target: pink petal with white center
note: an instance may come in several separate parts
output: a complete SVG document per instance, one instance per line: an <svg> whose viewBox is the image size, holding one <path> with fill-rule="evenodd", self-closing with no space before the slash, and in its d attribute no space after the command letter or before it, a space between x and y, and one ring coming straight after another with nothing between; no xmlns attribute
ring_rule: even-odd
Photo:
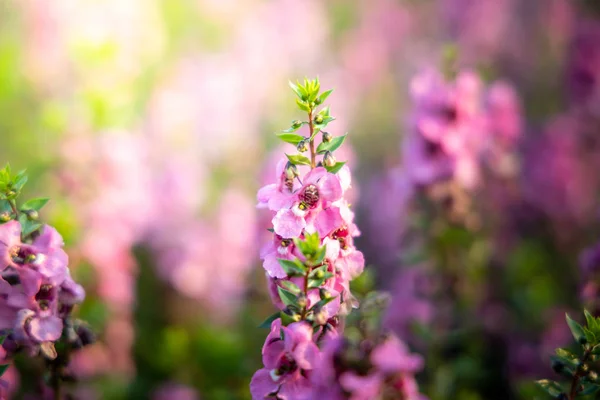
<svg viewBox="0 0 600 400"><path fill-rule="evenodd" d="M296 216L290 209L286 209L278 211L276 215L272 221L275 233L285 238L293 238L301 236L302 231L306 225L304 218Z"/></svg>

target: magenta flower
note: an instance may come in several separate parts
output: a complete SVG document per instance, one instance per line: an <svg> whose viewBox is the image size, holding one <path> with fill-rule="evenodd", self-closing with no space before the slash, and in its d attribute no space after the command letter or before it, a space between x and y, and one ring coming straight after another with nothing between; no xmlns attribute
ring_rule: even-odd
<svg viewBox="0 0 600 400"><path fill-rule="evenodd" d="M313 341L313 332L311 326L305 322L298 322L285 327L281 327L281 319L276 319L271 326L271 331L267 338L262 351L264 368L256 372L252 379L250 386L251 393L254 400L261 400L274 395L283 400L311 399L311 385L307 377L318 361L320 356L319 349Z"/></svg>
<svg viewBox="0 0 600 400"><path fill-rule="evenodd" d="M63 324L62 319L57 316L58 308L58 288L49 284L43 284L38 292L32 300L29 308L23 309L18 312L14 330L16 341L23 343L39 343L58 340L62 333Z"/></svg>

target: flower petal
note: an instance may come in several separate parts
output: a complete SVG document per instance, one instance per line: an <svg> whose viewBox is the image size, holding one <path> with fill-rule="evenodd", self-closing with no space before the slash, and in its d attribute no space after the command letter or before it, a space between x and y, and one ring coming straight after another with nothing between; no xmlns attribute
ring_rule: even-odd
<svg viewBox="0 0 600 400"><path fill-rule="evenodd" d="M284 209L277 212L276 216L274 217L272 221L275 233L285 238L292 238L301 236L302 231L306 225L304 218L296 216L292 211L288 209Z"/></svg>
<svg viewBox="0 0 600 400"><path fill-rule="evenodd" d="M269 395L277 391L279 385L273 381L268 370L264 368L257 371L252 378L250 385L250 390L253 400L263 400Z"/></svg>

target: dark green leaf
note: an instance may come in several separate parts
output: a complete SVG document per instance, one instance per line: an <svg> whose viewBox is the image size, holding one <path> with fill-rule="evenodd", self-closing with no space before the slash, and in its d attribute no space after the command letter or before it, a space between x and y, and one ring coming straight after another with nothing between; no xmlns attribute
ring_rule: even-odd
<svg viewBox="0 0 600 400"><path fill-rule="evenodd" d="M43 226L39 223L34 221L29 220L25 214L20 214L19 217L19 221L21 225L21 235L23 239L25 238Z"/></svg>
<svg viewBox="0 0 600 400"><path fill-rule="evenodd" d="M345 135L332 138L333 139L329 142L321 142L317 148L317 153L322 154L326 152L327 151L333 152L339 148L343 143L347 137L347 133Z"/></svg>
<svg viewBox="0 0 600 400"><path fill-rule="evenodd" d="M322 263L325 257L326 253L326 246L320 246L315 253L313 261L315 265L318 265Z"/></svg>
<svg viewBox="0 0 600 400"><path fill-rule="evenodd" d="M270 328L273 321L279 318L280 318L280 312L278 311L270 316L262 322L259 326L259 328L266 329L264 328L268 329Z"/></svg>
<svg viewBox="0 0 600 400"><path fill-rule="evenodd" d="M0 365L0 377L3 376L3 375L6 371L10 365L11 364L7 364L3 365Z"/></svg>
<svg viewBox="0 0 600 400"><path fill-rule="evenodd" d="M578 392L578 394L584 396L596 393L600 390L600 386L596 384L587 382L585 382L584 384L583 382L584 388L582 391Z"/></svg>
<svg viewBox="0 0 600 400"><path fill-rule="evenodd" d="M585 338L585 333L582 326L578 323L572 319L570 317L567 312L566 316L566 320L568 325L575 340L581 343L582 338Z"/></svg>
<svg viewBox="0 0 600 400"><path fill-rule="evenodd" d="M29 200L23 204L20 208L22 210L34 210L38 211L43 207L46 205L49 200L49 198L35 198L30 200Z"/></svg>
<svg viewBox="0 0 600 400"><path fill-rule="evenodd" d="M326 166L327 171L334 174L340 171L342 167L347 163L345 162L337 162L336 164L330 167Z"/></svg>
<svg viewBox="0 0 600 400"><path fill-rule="evenodd" d="M278 293L284 305L288 306L291 305L295 306L297 301L297 296L293 293L279 286L276 288L278 289Z"/></svg>
<svg viewBox="0 0 600 400"><path fill-rule="evenodd" d="M303 276L305 273L305 267L299 260L295 259L294 260L278 259L279 263L288 276Z"/></svg>
<svg viewBox="0 0 600 400"><path fill-rule="evenodd" d="M557 355L558 356L564 359L569 360L569 362L573 362L577 363L579 361L578 356L574 354L568 350L563 348L557 348L555 351Z"/></svg>
<svg viewBox="0 0 600 400"><path fill-rule="evenodd" d="M300 154L293 155L289 155L285 154L290 162L295 165L309 165L311 164L310 159Z"/></svg>
<svg viewBox="0 0 600 400"><path fill-rule="evenodd" d="M556 397L562 393L563 393L561 386L557 383L557 382L545 379L544 380L540 380L536 381L537 384L549 394L554 397Z"/></svg>
<svg viewBox="0 0 600 400"><path fill-rule="evenodd" d="M294 283L290 281L284 280L283 280L279 283L286 289L292 293L293 293L296 295L298 295L301 291L299 287Z"/></svg>
<svg viewBox="0 0 600 400"><path fill-rule="evenodd" d="M331 296L331 297L324 299L322 299L313 305L310 309L311 310L322 308L324 306L335 299L337 297L335 296Z"/></svg>

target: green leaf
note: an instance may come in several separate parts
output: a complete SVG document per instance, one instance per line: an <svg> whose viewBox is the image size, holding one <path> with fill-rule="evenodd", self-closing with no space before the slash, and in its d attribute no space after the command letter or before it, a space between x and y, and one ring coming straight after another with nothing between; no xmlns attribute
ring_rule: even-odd
<svg viewBox="0 0 600 400"><path fill-rule="evenodd" d="M333 91L333 89L331 89L324 92L320 95L318 99L319 99L319 104L321 104L325 102L325 101L330 95Z"/></svg>
<svg viewBox="0 0 600 400"><path fill-rule="evenodd" d="M587 343L591 343L589 344L594 345L598 344L598 336L595 335L590 329L583 327L583 330Z"/></svg>
<svg viewBox="0 0 600 400"><path fill-rule="evenodd" d="M19 217L19 221L21 225L21 235L22 239L24 239L43 226L39 223L34 221L29 220L25 214L20 214Z"/></svg>
<svg viewBox="0 0 600 400"><path fill-rule="evenodd" d="M3 376L3 375L6 371L10 365L11 364L3 364L5 365L0 365L0 377Z"/></svg>
<svg viewBox="0 0 600 400"><path fill-rule="evenodd" d="M600 330L600 326L598 323L597 319L592 316L588 311L588 310L584 309L584 313L586 320L587 324L587 328L591 330L597 337Z"/></svg>
<svg viewBox="0 0 600 400"><path fill-rule="evenodd" d="M578 323L572 319L570 317L567 312L566 316L566 320L568 325L575 340L581 343L582 338L585 338L585 333L582 326Z"/></svg>
<svg viewBox="0 0 600 400"><path fill-rule="evenodd" d="M15 177L13 181L13 189L17 192L21 191L24 186L28 180L28 178L26 174L26 170L21 170Z"/></svg>
<svg viewBox="0 0 600 400"><path fill-rule="evenodd" d="M296 145L300 142L305 139L303 136L297 134L289 133L284 133L276 135L278 138L286 142L291 144Z"/></svg>
<svg viewBox="0 0 600 400"><path fill-rule="evenodd" d="M556 397L563 393L561 386L557 382L550 380L545 379L543 380L539 380L535 382L550 395L554 397Z"/></svg>
<svg viewBox="0 0 600 400"><path fill-rule="evenodd" d="M310 112L310 108L308 104L307 103L300 100L301 99L296 99L296 102L300 110L307 112Z"/></svg>
<svg viewBox="0 0 600 400"><path fill-rule="evenodd" d="M326 253L326 246L320 246L315 253L313 261L315 265L321 264L323 261L325 257Z"/></svg>
<svg viewBox="0 0 600 400"><path fill-rule="evenodd" d="M311 163L310 159L300 154L292 155L290 155L286 154L286 156L291 163L295 165L310 165Z"/></svg>
<svg viewBox="0 0 600 400"><path fill-rule="evenodd" d="M258 327L262 329L268 329L270 328L273 321L279 318L280 318L280 312L278 311L270 316L261 323Z"/></svg>
<svg viewBox="0 0 600 400"><path fill-rule="evenodd" d="M314 127L320 130L326 127L331 122L335 120L335 118L330 116L325 116L327 117L324 117L322 122L318 123L315 123Z"/></svg>
<svg viewBox="0 0 600 400"><path fill-rule="evenodd" d="M600 390L600 385L594 384L595 383L584 382L583 385L584 385L584 389L578 392L578 395L584 396L596 393Z"/></svg>
<svg viewBox="0 0 600 400"><path fill-rule="evenodd" d="M38 211L47 204L47 202L51 199L47 198L36 198L29 200L21 205L20 209L23 210L34 210Z"/></svg>
<svg viewBox="0 0 600 400"><path fill-rule="evenodd" d="M289 85L298 97L298 98L302 99L303 97L302 91L300 90L300 86L295 84L291 81L288 81Z"/></svg>
<svg viewBox="0 0 600 400"><path fill-rule="evenodd" d="M342 167L347 163L345 162L337 162L337 163L330 167L326 166L325 167L327 171L334 174L340 171Z"/></svg>
<svg viewBox="0 0 600 400"><path fill-rule="evenodd" d="M284 305L288 306L293 305L291 306L296 306L297 298L297 296L293 293L279 286L277 287L278 293Z"/></svg>
<svg viewBox="0 0 600 400"><path fill-rule="evenodd" d="M292 277L293 276L302 276L306 273L305 267L300 261L296 259L294 260L278 259L279 263L288 276Z"/></svg>
<svg viewBox="0 0 600 400"><path fill-rule="evenodd" d="M558 356L569 361L569 363L574 362L575 364L579 362L578 356L574 354L568 350L563 348L557 348L555 351L557 355Z"/></svg>
<svg viewBox="0 0 600 400"><path fill-rule="evenodd" d="M8 335L0 335L0 344L1 346L4 342L7 336ZM1 373L0 375L1 377Z"/></svg>
<svg viewBox="0 0 600 400"><path fill-rule="evenodd" d="M321 142L317 148L317 153L322 154L326 152L327 151L333 152L339 148L344 142L347 136L347 134L345 134L345 135L332 138L333 139L329 142Z"/></svg>
<svg viewBox="0 0 600 400"><path fill-rule="evenodd" d="M294 283L290 281L284 280L278 282L289 291L294 294L297 295L301 292L300 288Z"/></svg>
<svg viewBox="0 0 600 400"><path fill-rule="evenodd" d="M317 309L321 308L330 302L334 300L337 296L331 296L331 297L324 299L319 300L318 302L313 305L310 309L311 310Z"/></svg>

